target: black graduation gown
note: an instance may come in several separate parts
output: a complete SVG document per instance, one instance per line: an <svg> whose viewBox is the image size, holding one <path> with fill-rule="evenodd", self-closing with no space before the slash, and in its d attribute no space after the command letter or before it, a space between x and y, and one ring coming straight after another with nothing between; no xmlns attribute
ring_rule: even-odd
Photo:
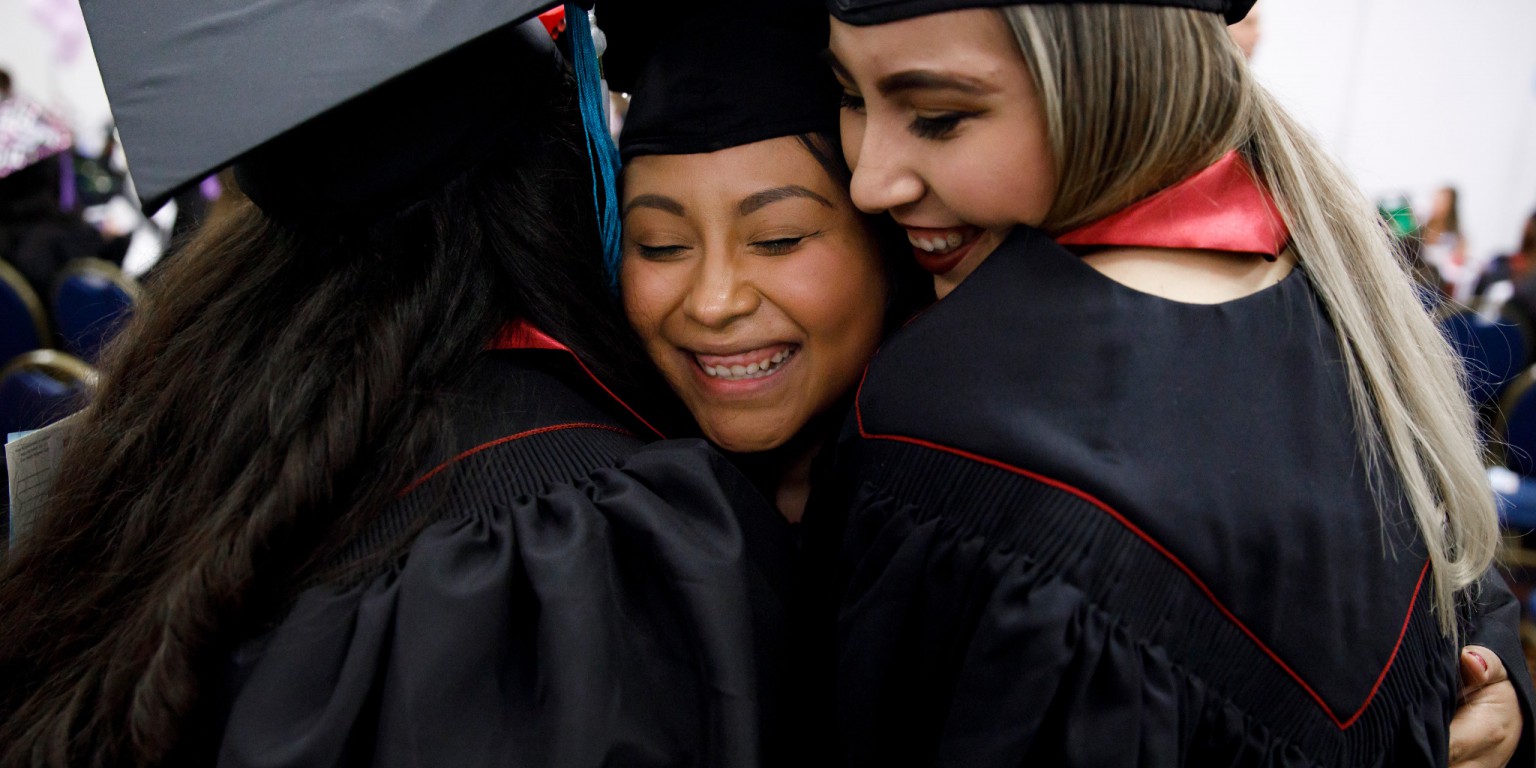
<svg viewBox="0 0 1536 768"><path fill-rule="evenodd" d="M619 409L559 350L487 351L463 389L449 397L454 448L338 559L321 583L302 592L278 625L239 647L230 660L228 712L218 759L219 766L751 766L772 732L782 660L783 591L793 547L787 524L727 462L700 440L646 444Z"/></svg>
<svg viewBox="0 0 1536 768"><path fill-rule="evenodd" d="M1298 270L1268 290L1212 307L1171 302L1114 283L1036 230L1021 227L955 291L888 341L868 369L841 452L849 508L839 562L837 715L851 764L1216 766L1443 765L1459 680L1456 646L1439 632L1430 604L1426 553L1391 474L1375 478L1389 501L1379 507L1360 451L1337 342L1305 275Z"/></svg>

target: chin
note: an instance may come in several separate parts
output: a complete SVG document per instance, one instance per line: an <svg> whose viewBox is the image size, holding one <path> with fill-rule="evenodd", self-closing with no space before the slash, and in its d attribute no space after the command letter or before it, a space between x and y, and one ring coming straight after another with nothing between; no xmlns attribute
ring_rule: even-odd
<svg viewBox="0 0 1536 768"><path fill-rule="evenodd" d="M702 430L709 442L725 452L743 454L767 452L780 447L788 442L792 434L781 434L776 430L753 431L736 428L720 429L705 425Z"/></svg>

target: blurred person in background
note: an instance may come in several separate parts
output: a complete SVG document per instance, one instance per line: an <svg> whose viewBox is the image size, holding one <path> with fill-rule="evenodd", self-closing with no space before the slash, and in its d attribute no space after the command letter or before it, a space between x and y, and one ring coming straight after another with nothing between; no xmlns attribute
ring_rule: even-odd
<svg viewBox="0 0 1536 768"><path fill-rule="evenodd" d="M1496 257L1479 280L1480 298L1479 309L1486 315L1505 314L1528 328L1536 328L1536 274L1532 274L1532 266L1536 264L1536 211L1525 222L1517 251Z"/></svg>
<svg viewBox="0 0 1536 768"><path fill-rule="evenodd" d="M1416 234L1422 244L1422 255L1425 261L1437 270L1449 296L1453 299L1463 301L1469 297L1476 272L1468 261L1465 239L1461 229L1459 210L1459 193L1456 187L1447 185L1436 190L1432 199L1430 211Z"/></svg>
<svg viewBox="0 0 1536 768"><path fill-rule="evenodd" d="M73 148L73 137L62 122L31 101L12 94L10 75L0 70L0 162L0 257L16 268L45 302L49 302L54 278L65 264L77 258L92 257L113 261L114 253L105 239L74 212L63 207L62 192L69 166L63 160Z"/></svg>

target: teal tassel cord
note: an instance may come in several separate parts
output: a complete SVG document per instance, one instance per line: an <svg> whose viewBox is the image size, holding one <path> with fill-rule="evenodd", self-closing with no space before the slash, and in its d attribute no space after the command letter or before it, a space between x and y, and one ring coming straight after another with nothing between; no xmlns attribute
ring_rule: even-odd
<svg viewBox="0 0 1536 768"><path fill-rule="evenodd" d="M574 3L566 3L565 8L567 26L578 85L578 94L592 169L594 203L597 209L605 263L611 289L617 291L621 249L621 233L618 207L617 186L620 158L609 131L606 106L603 102L599 64L586 11Z"/></svg>

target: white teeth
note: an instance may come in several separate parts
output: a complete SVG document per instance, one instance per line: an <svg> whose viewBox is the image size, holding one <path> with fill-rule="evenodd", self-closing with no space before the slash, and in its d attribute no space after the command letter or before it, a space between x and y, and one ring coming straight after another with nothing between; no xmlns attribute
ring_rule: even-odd
<svg viewBox="0 0 1536 768"><path fill-rule="evenodd" d="M776 371L778 366L792 357L798 349L792 349L779 352L769 358L743 366L738 365L728 366L711 366L699 363L701 368L708 377L730 380L761 378L771 375Z"/></svg>
<svg viewBox="0 0 1536 768"><path fill-rule="evenodd" d="M908 235L909 243L915 247L930 253L944 253L961 245L964 241L964 236L958 233L953 233L937 237L931 239Z"/></svg>

